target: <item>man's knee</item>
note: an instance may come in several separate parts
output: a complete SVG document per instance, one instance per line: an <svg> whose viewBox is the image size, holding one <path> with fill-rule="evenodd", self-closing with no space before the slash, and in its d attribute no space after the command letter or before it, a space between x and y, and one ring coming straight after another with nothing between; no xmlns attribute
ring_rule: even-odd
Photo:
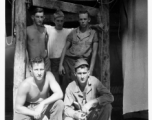
<svg viewBox="0 0 152 120"><path fill-rule="evenodd" d="M14 120L32 120L32 117L26 115L20 114L15 112L14 115Z"/></svg>
<svg viewBox="0 0 152 120"><path fill-rule="evenodd" d="M62 120L73 120L75 119L70 117L66 117Z"/></svg>
<svg viewBox="0 0 152 120"><path fill-rule="evenodd" d="M104 106L104 110L107 111L111 112L112 108L112 105L111 104L107 104Z"/></svg>
<svg viewBox="0 0 152 120"><path fill-rule="evenodd" d="M59 100L55 102L55 105L58 110L63 110L64 108L64 102L61 100Z"/></svg>

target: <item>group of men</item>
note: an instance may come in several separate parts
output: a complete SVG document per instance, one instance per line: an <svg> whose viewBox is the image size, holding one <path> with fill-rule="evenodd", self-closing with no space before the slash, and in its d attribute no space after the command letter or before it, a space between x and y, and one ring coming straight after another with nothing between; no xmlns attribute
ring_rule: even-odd
<svg viewBox="0 0 152 120"><path fill-rule="evenodd" d="M72 29L63 28L64 20L64 13L58 9L54 14L54 20L55 26L46 25L42 24L45 18L43 8L36 7L32 12L33 25L27 27L27 51L28 55L27 66L26 74L28 74L26 79L19 85L17 94L15 102L15 109L14 120L55 120L97 120L108 120L110 116L112 107L110 103L114 100L113 96L107 88L103 86L101 82L95 77L92 74L94 67L97 52L98 44L98 40L96 31L91 28L89 24L91 19L89 13L85 10L79 12L78 14L80 26L78 28Z"/></svg>

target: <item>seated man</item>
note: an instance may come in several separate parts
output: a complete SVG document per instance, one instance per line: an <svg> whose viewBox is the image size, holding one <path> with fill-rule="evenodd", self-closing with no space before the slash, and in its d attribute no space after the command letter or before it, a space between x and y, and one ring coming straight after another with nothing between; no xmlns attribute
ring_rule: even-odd
<svg viewBox="0 0 152 120"><path fill-rule="evenodd" d="M37 57L30 62L32 69L32 76L28 78L25 79L20 85L18 89L18 91L15 102L15 109L14 120L32 120L33 118L35 119L42 120L46 120L46 118L53 120L62 120L62 115L64 107L63 101L61 99L63 98L63 94L61 89L59 85L56 81L53 75L50 71L46 71L46 69L44 63L44 59L39 57ZM50 96L49 93L49 89L50 90L54 93Z"/></svg>
<svg viewBox="0 0 152 120"><path fill-rule="evenodd" d="M103 85L98 79L93 76L91 76L89 70L89 66L86 60L82 59L78 59L75 64L75 72L76 80L70 83L66 89L66 92L64 100L65 105L64 112L65 116L65 120L75 120L73 119L80 120L104 120L108 120L111 114L111 110L112 108L110 103L114 100L113 96L107 88L103 86Z"/></svg>

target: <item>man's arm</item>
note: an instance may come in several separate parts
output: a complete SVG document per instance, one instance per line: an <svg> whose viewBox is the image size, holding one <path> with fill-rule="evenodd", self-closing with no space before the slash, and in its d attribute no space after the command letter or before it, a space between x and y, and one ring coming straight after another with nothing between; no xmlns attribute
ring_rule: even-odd
<svg viewBox="0 0 152 120"><path fill-rule="evenodd" d="M95 33L93 40L93 49L91 58L90 67L90 72L91 76L94 68L94 67L96 59L97 52L98 46L98 42L97 33Z"/></svg>
<svg viewBox="0 0 152 120"><path fill-rule="evenodd" d="M74 110L76 106L74 106L74 104L76 101L73 95L72 96L72 91L69 90L71 89L69 85L66 89L66 92L64 100L65 107L64 110L64 114L68 117L69 117L73 118L77 120L86 119L86 115L79 109L80 110Z"/></svg>
<svg viewBox="0 0 152 120"><path fill-rule="evenodd" d="M98 92L100 95L97 99L99 103L99 105L104 105L108 103L110 103L114 101L114 97L113 96L107 88L97 79L94 81Z"/></svg>
<svg viewBox="0 0 152 120"><path fill-rule="evenodd" d="M65 56L66 50L70 47L71 43L70 40L71 42L72 37L72 33L70 33L67 38L67 40L62 52L59 65L59 74L61 75L65 74L65 69L64 71L63 63Z"/></svg>
<svg viewBox="0 0 152 120"><path fill-rule="evenodd" d="M58 100L63 98L63 93L59 85L55 79L55 78L52 73L48 71L46 74L46 79L48 79L49 84L51 91L52 89L53 94L49 97L41 102L41 104L44 104L44 106L54 102Z"/></svg>
<svg viewBox="0 0 152 120"><path fill-rule="evenodd" d="M15 110L18 114L19 113L26 115L33 116L36 114L33 110L31 110L24 106L24 103L25 105L27 95L30 88L30 87L29 83L24 82L22 83L21 83L18 89L16 98L15 103Z"/></svg>
<svg viewBox="0 0 152 120"><path fill-rule="evenodd" d="M78 111L74 110L74 104L73 104L75 100L71 92L70 91L70 87L69 85L66 89L66 93L64 99L65 108L64 109L64 114L68 117L76 118L78 113Z"/></svg>
<svg viewBox="0 0 152 120"><path fill-rule="evenodd" d="M109 28L103 24L101 22L100 24L90 25L91 28L97 30L97 31L101 31L108 32Z"/></svg>
<svg viewBox="0 0 152 120"><path fill-rule="evenodd" d="M113 102L114 100L113 96L107 88L103 86L103 85L99 80L95 78L94 80L93 78L94 84L95 89L96 87L97 93L97 94L101 95L96 98L89 101L82 107L82 111L85 113L89 113L91 109L97 107L98 105L102 105L101 106L106 104L109 103Z"/></svg>

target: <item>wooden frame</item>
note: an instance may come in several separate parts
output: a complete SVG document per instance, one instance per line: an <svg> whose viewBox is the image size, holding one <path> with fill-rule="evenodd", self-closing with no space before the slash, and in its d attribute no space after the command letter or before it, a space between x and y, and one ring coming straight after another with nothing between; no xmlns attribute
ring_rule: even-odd
<svg viewBox="0 0 152 120"><path fill-rule="evenodd" d="M15 49L14 68L14 78L13 97L13 103L14 103L16 96L17 89L21 81L22 82L25 78L25 74L26 66L25 68L26 44L26 7L25 0L16 0L15 3L15 16L16 36L16 45ZM99 10L95 8L80 5L76 5L72 3L58 1L44 0L33 0L33 5L38 6L44 7L46 8L55 9L60 7L61 10L74 13L75 13L79 12L77 11L83 8L87 8L91 15L96 16L94 15L98 15L98 22L100 23L102 22L105 26L109 27L109 12L108 5L105 6L103 5L100 6ZM101 33L99 33L100 42L98 43L102 46L99 52L100 56L101 64L102 68L101 73L101 80L104 85L109 89L110 89L110 64L109 45L109 32L104 32L104 31ZM104 0L107 2L108 2L108 0Z"/></svg>
<svg viewBox="0 0 152 120"><path fill-rule="evenodd" d="M87 9L90 14L90 15L95 16L97 15L98 11L98 9L91 7L81 5L67 2L51 0L33 0L32 5L35 6L40 6L45 8L54 9L58 9L58 8L64 11L72 13L78 13L79 11L79 10L83 9Z"/></svg>

